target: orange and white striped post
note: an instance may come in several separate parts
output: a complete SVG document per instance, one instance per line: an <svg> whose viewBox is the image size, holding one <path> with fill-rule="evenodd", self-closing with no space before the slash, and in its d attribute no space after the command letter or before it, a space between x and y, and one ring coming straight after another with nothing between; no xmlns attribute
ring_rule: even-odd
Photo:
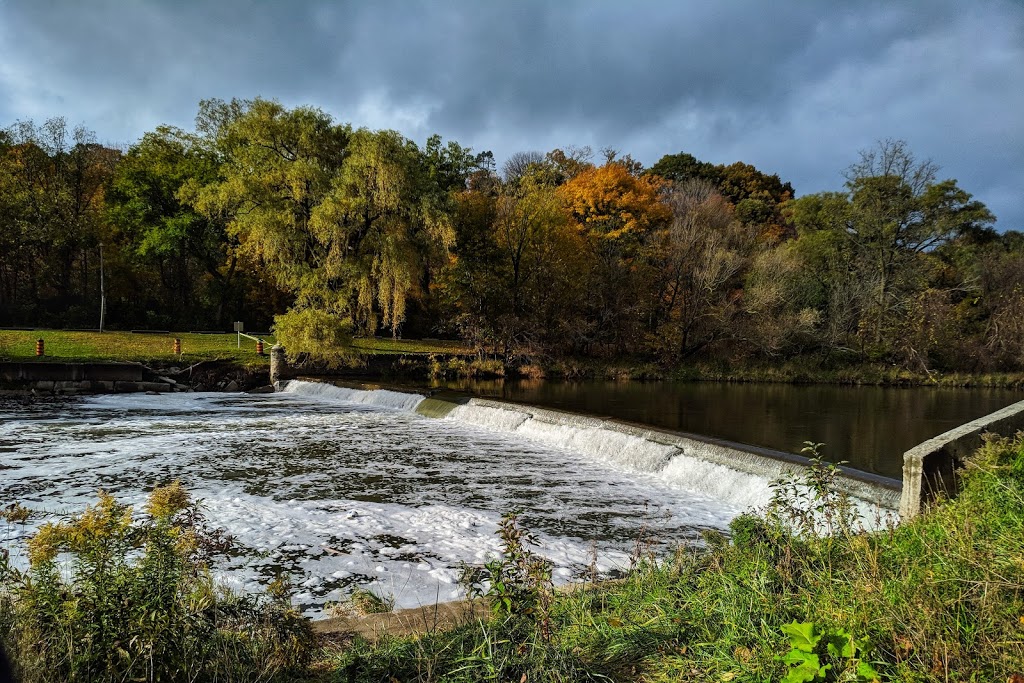
<svg viewBox="0 0 1024 683"><path fill-rule="evenodd" d="M39 338L36 342L36 347L35 354L38 358L38 356L44 356L45 350L45 344L43 339Z"/></svg>
<svg viewBox="0 0 1024 683"><path fill-rule="evenodd" d="M173 343L173 355L181 355L181 342L180 338L174 338Z"/></svg>
<svg viewBox="0 0 1024 683"><path fill-rule="evenodd" d="M257 339L256 344L256 351L257 355L264 356L264 344L262 339Z"/></svg>

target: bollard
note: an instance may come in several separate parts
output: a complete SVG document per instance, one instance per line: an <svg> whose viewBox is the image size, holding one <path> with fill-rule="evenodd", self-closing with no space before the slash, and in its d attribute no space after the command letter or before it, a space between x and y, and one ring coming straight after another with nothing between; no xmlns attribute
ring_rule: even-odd
<svg viewBox="0 0 1024 683"><path fill-rule="evenodd" d="M264 355L264 344L262 339L257 339L256 346L256 351L257 355L262 356Z"/></svg>
<svg viewBox="0 0 1024 683"><path fill-rule="evenodd" d="M173 354L177 356L181 356L181 342L180 338L174 338L173 343Z"/></svg>
<svg viewBox="0 0 1024 683"><path fill-rule="evenodd" d="M36 347L35 356L44 356L44 340L41 338L36 340Z"/></svg>
<svg viewBox="0 0 1024 683"><path fill-rule="evenodd" d="M279 344L275 344L271 349L269 379L271 384L274 384L282 379L286 368L285 351L284 347Z"/></svg>

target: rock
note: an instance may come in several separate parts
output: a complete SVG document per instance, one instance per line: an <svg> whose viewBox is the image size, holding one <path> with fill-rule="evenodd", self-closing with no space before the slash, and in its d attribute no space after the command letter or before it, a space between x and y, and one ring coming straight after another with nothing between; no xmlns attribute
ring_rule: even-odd
<svg viewBox="0 0 1024 683"><path fill-rule="evenodd" d="M224 391L229 392L235 392L239 391L239 385L237 381L231 380L228 384L223 387Z"/></svg>
<svg viewBox="0 0 1024 683"><path fill-rule="evenodd" d="M254 394L265 394L274 393L275 389L274 385L264 385L249 390L245 393Z"/></svg>

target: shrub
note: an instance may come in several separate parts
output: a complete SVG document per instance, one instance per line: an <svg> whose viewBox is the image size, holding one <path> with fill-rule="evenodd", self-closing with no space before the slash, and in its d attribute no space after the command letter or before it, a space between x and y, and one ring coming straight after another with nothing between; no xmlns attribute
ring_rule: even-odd
<svg viewBox="0 0 1024 683"><path fill-rule="evenodd" d="M43 524L28 541L28 571L15 570L5 556L0 564L0 637L11 656L21 681L189 681L264 680L308 664L313 639L308 623L289 606L287 596L279 593L273 601L235 596L217 588L210 576L204 559L224 546L224 536L207 530L199 510L182 487L177 483L153 490L142 516L101 491L98 503L66 521Z"/></svg>
<svg viewBox="0 0 1024 683"><path fill-rule="evenodd" d="M273 330L276 339L293 356L304 354L316 361L326 362L330 365L339 364L349 359L353 354L351 349L352 337L352 326L350 321L322 310L311 308L292 310L284 314L275 316Z"/></svg>

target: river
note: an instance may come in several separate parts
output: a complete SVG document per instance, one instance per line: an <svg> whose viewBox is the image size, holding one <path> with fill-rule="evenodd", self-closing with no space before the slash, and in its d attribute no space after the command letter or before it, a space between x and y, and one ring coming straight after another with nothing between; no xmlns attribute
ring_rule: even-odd
<svg viewBox="0 0 1024 683"><path fill-rule="evenodd" d="M234 553L217 566L218 577L236 590L258 591L281 573L291 578L297 604L312 616L357 586L395 597L397 606L410 607L459 597L459 567L484 562L500 549L495 533L501 514L520 509L523 523L538 534L537 550L552 562L559 583L595 569L606 575L627 569L638 540L647 533L668 545L690 541L705 529L723 529L739 511L765 505L773 492L768 479L706 462L668 446L621 433L598 429L585 420L560 424L527 421L518 413L460 404L440 419L418 413L423 395L363 390L294 381L285 392L265 395L231 393L123 394L22 403L15 400L0 403L0 506L18 500L38 513L30 526L0 528L0 545L24 566L24 540L39 523L82 510L101 488L140 508L151 488L179 479L202 503L210 523L227 531L237 541ZM616 382L602 383L503 382L458 385L475 393L632 420L795 452L805 438L826 442L830 453L882 474L898 474L898 456L905 448L952 425L994 410L1019 398L1015 392Z"/></svg>
<svg viewBox="0 0 1024 683"><path fill-rule="evenodd" d="M752 383L646 381L589 381L573 382L534 380L462 381L434 384L477 395L614 418L795 453L799 453L805 441L825 444L821 452L831 461L845 461L855 468L894 478L902 478L902 454L915 445L964 423L1024 399L1024 391L1002 389L807 385Z"/></svg>

